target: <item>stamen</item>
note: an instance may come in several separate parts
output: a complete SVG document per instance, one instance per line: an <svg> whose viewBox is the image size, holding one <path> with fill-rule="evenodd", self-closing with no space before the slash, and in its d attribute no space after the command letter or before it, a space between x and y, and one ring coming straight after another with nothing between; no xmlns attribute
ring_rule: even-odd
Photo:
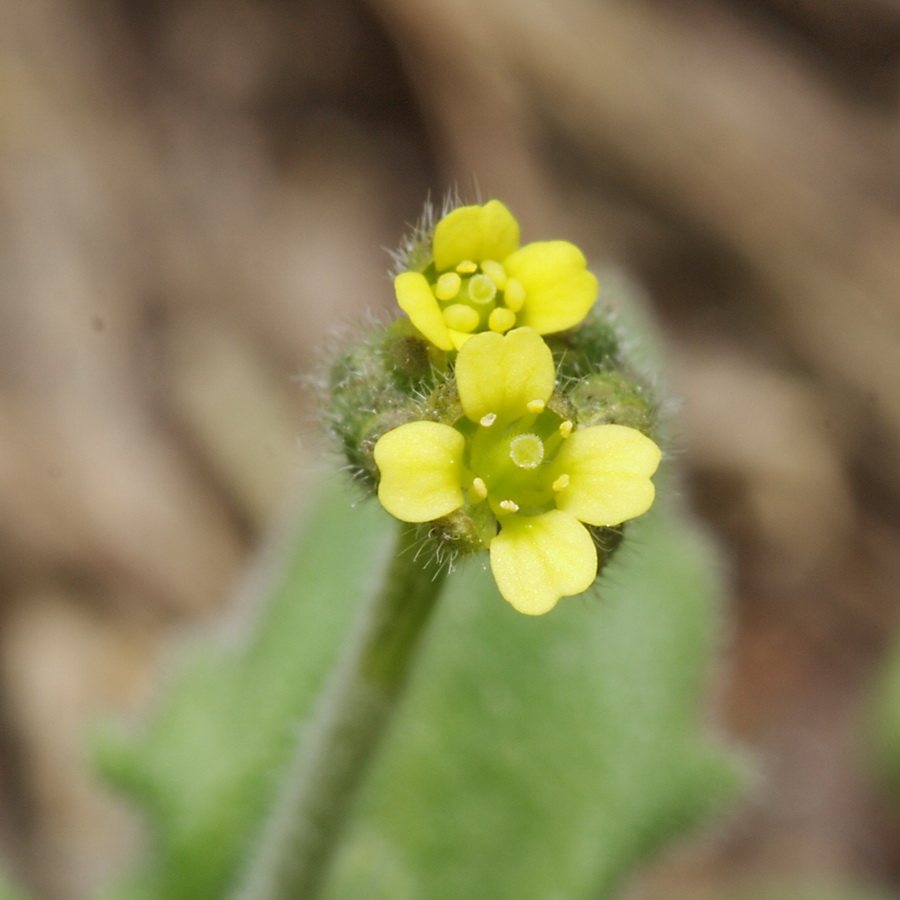
<svg viewBox="0 0 900 900"><path fill-rule="evenodd" d="M518 504L511 500L505 500L498 503L499 507L503 512L512 513L518 512L519 508Z"/></svg>
<svg viewBox="0 0 900 900"><path fill-rule="evenodd" d="M493 331L502 334L512 328L516 321L515 313L504 307L497 307L491 313L488 320L488 326Z"/></svg>
<svg viewBox="0 0 900 900"><path fill-rule="evenodd" d="M434 286L433 291L438 300L446 301L455 298L461 289L461 277L455 272L448 272L441 275Z"/></svg>
<svg viewBox="0 0 900 900"><path fill-rule="evenodd" d="M536 415L541 413L545 408L545 401L538 399L527 402L527 411Z"/></svg>
<svg viewBox="0 0 900 900"><path fill-rule="evenodd" d="M559 492L569 486L570 478L568 474L562 474L552 483L552 488L555 492Z"/></svg>
<svg viewBox="0 0 900 900"><path fill-rule="evenodd" d="M513 463L520 468L535 469L540 465L544 457L544 446L541 440L536 434L526 433L515 437L510 444L509 456Z"/></svg>
<svg viewBox="0 0 900 900"><path fill-rule="evenodd" d="M480 477L476 477L473 479L472 488L473 492L480 500L484 500L487 496L488 492L485 482Z"/></svg>
<svg viewBox="0 0 900 900"><path fill-rule="evenodd" d="M493 260L484 260L481 265L482 270L494 283L498 290L504 290L507 280L507 276L504 268L502 264Z"/></svg>
<svg viewBox="0 0 900 900"><path fill-rule="evenodd" d="M456 271L462 275L467 275L472 274L477 271L478 267L474 261L468 260L462 260L456 267Z"/></svg>
<svg viewBox="0 0 900 900"><path fill-rule="evenodd" d="M497 418L497 413L487 413L480 419L479 424L484 427L489 427L494 424Z"/></svg>
<svg viewBox="0 0 900 900"><path fill-rule="evenodd" d="M564 439L571 435L574 427L573 422L569 420L564 420L559 427L559 432Z"/></svg>
<svg viewBox="0 0 900 900"><path fill-rule="evenodd" d="M480 321L479 315L472 307L461 304L453 304L444 310L443 314L445 322L449 328L465 333L470 333L477 327Z"/></svg>
<svg viewBox="0 0 900 900"><path fill-rule="evenodd" d="M515 313L519 312L524 305L526 297L525 289L518 280L514 278L508 278L504 290L504 300L507 307Z"/></svg>
<svg viewBox="0 0 900 900"><path fill-rule="evenodd" d="M493 301L497 292L497 287L491 278L483 274L474 275L469 281L468 286L469 298L475 303L480 304L486 304Z"/></svg>

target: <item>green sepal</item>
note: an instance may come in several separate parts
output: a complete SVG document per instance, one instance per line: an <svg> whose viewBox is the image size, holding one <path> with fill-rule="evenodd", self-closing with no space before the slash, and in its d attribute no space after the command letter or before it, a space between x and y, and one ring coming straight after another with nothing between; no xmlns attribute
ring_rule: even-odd
<svg viewBox="0 0 900 900"><path fill-rule="evenodd" d="M623 541L627 522L616 526L587 526L597 551L598 564L597 568L598 576L604 568L611 560Z"/></svg>
<svg viewBox="0 0 900 900"><path fill-rule="evenodd" d="M452 378L437 386L428 398L423 407L424 418L452 426L464 419L465 414L459 396L455 380Z"/></svg>
<svg viewBox="0 0 900 900"><path fill-rule="evenodd" d="M475 553L488 548L492 539L497 534L497 522L488 505L484 503L473 505L467 503L459 509L443 517L423 526L424 536L440 559L450 565L454 564L459 556L470 553Z"/></svg>

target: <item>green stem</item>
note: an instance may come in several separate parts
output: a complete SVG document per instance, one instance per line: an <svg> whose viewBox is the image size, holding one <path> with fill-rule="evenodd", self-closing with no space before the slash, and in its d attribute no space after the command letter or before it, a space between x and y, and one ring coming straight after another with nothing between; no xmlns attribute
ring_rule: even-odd
<svg viewBox="0 0 900 900"><path fill-rule="evenodd" d="M416 558L417 528L413 525L402 524L380 588L366 603L309 728L299 735L299 743L245 881L236 900L313 900L318 894L341 839L357 795L388 726L407 679L418 642L447 574L430 555L426 560Z"/></svg>

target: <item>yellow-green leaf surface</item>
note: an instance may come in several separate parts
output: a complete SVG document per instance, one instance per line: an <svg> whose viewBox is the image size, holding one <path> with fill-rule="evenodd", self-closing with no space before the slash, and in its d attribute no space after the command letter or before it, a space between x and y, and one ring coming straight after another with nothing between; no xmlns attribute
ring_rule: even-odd
<svg viewBox="0 0 900 900"><path fill-rule="evenodd" d="M7 879L1 871L0 874L0 900L25 900L25 894L19 892Z"/></svg>
<svg viewBox="0 0 900 900"><path fill-rule="evenodd" d="M452 576L427 633L410 688L360 801L327 890L328 900L409 900L609 898L630 872L664 842L701 821L733 795L740 781L736 764L701 729L706 681L717 643L721 591L709 545L662 499L647 516L632 525L623 547L596 588L537 619L520 615L501 599L487 569L487 556L471 560ZM146 806L155 837L155 853L129 883L110 898L208 900L224 897L236 876L284 761L334 658L358 598L378 574L377 557L395 524L373 503L355 505L344 490L331 486L293 548L281 548L282 578L246 647L205 652L185 665L144 733L127 740L108 733L97 742L106 775Z"/></svg>

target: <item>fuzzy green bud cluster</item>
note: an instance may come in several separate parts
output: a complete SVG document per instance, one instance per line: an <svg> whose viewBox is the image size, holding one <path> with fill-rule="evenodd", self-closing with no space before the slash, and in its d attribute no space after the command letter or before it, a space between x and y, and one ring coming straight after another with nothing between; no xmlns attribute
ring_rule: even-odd
<svg viewBox="0 0 900 900"><path fill-rule="evenodd" d="M494 572L503 595L522 612L545 612L562 595L584 590L621 541L625 520L641 514L652 502L653 490L649 478L659 461L657 407L646 383L626 359L610 313L596 303L596 281L575 246L558 240L519 247L518 225L502 205L494 200L482 207L459 207L434 224L421 225L397 255L401 267L395 282L399 305L409 317L376 327L336 355L327 377L326 418L355 480L399 519L417 524L441 560L489 548ZM558 564L543 595L530 596L525 573L548 546L561 561L573 543L582 545L573 561ZM572 587L563 569L575 567L583 573Z"/></svg>

